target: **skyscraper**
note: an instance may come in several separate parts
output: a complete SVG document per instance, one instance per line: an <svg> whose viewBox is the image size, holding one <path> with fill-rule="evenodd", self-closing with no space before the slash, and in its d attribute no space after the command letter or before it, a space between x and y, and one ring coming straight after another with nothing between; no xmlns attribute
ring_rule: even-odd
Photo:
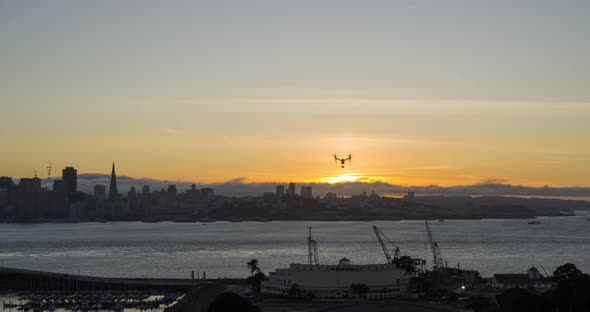
<svg viewBox="0 0 590 312"><path fill-rule="evenodd" d="M66 167L66 168L62 170L62 172L63 190L69 195L75 194L77 191L77 170L73 167Z"/></svg>
<svg viewBox="0 0 590 312"><path fill-rule="evenodd" d="M282 185L278 185L276 188L276 194L278 197L283 196L284 196L285 190L284 186Z"/></svg>
<svg viewBox="0 0 590 312"><path fill-rule="evenodd" d="M110 183L109 194L109 199L114 199L118 197L117 185L115 169L114 161L112 165L112 170Z"/></svg>
<svg viewBox="0 0 590 312"><path fill-rule="evenodd" d="M289 183L287 191L287 195L292 196L294 196L296 193L295 188L296 190L296 185L293 183Z"/></svg>

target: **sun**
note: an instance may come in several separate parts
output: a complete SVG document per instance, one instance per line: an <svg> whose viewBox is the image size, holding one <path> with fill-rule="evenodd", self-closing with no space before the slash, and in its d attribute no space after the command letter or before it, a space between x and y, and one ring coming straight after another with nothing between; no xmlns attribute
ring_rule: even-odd
<svg viewBox="0 0 590 312"><path fill-rule="evenodd" d="M354 182L358 181L361 177L362 176L348 175L340 175L338 176L326 177L318 179L318 182L323 183L334 184L341 183Z"/></svg>

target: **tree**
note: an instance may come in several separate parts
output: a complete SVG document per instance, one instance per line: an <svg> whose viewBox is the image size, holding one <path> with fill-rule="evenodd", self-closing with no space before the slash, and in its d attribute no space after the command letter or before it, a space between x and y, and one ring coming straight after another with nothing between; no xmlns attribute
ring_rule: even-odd
<svg viewBox="0 0 590 312"><path fill-rule="evenodd" d="M288 295L292 297L301 297L302 291L299 285L297 284L292 284L288 292Z"/></svg>
<svg viewBox="0 0 590 312"><path fill-rule="evenodd" d="M208 312L234 312L238 311L243 312L261 312L260 308L252 304L249 300L245 299L234 293L226 292L216 297L210 305L209 304Z"/></svg>
<svg viewBox="0 0 590 312"><path fill-rule="evenodd" d="M350 288L351 288L354 293L355 293L360 297L364 297L364 296L367 292L368 294L369 288L366 284L351 284Z"/></svg>
<svg viewBox="0 0 590 312"><path fill-rule="evenodd" d="M568 263L557 268L553 273L554 279L558 282L558 286L553 295L553 299L559 311L590 311L590 297L587 295L590 294L590 276L587 274L583 274L574 264Z"/></svg>
<svg viewBox="0 0 590 312"><path fill-rule="evenodd" d="M249 268L251 272L251 276L252 276L257 272L261 272L260 268L258 266L258 260L256 259L252 259L251 261L247 263L247 267Z"/></svg>
<svg viewBox="0 0 590 312"><path fill-rule="evenodd" d="M560 282L568 280L573 280L579 277L583 274L579 269L577 269L576 265L569 263L563 265L558 267L553 273L553 275L556 281Z"/></svg>
<svg viewBox="0 0 590 312"><path fill-rule="evenodd" d="M260 271L255 274L254 275L247 278L247 282L256 290L259 290L261 286L261 282L265 279L266 279L266 275L262 272L261 273Z"/></svg>

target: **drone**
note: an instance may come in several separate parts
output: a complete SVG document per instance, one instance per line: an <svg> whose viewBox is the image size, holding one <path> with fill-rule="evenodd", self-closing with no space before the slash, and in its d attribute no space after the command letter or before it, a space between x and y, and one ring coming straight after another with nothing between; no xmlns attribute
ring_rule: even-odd
<svg viewBox="0 0 590 312"><path fill-rule="evenodd" d="M352 158L351 154L349 154L348 158L342 158L336 157L338 156L334 154L334 158L336 163L339 161L341 165L341 168L344 168L345 162L347 161L351 162Z"/></svg>

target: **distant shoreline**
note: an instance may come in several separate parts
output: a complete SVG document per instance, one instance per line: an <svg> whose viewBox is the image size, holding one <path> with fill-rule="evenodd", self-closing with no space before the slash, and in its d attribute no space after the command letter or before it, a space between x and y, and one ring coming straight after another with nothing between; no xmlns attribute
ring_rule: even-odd
<svg viewBox="0 0 590 312"><path fill-rule="evenodd" d="M202 224L222 222L227 223L237 223L250 222L257 223L280 222L370 222L397 221L429 221L433 222L456 221L498 220L527 220L536 219L540 217L552 218L559 217L582 217L586 216L574 213L564 213L557 215L541 215L530 217L526 216L504 217L473 218L457 217L448 217L443 219L439 218L404 218L400 219L384 218L327 218L323 219L317 218L287 219L273 219L257 220L249 218L241 220L230 220L226 219L214 220L176 220L164 217L157 220L124 219L102 220L85 220L79 221L57 220L35 220L27 221L1 220L0 224L66 224L89 223L122 223L126 222L151 223L198 223Z"/></svg>

